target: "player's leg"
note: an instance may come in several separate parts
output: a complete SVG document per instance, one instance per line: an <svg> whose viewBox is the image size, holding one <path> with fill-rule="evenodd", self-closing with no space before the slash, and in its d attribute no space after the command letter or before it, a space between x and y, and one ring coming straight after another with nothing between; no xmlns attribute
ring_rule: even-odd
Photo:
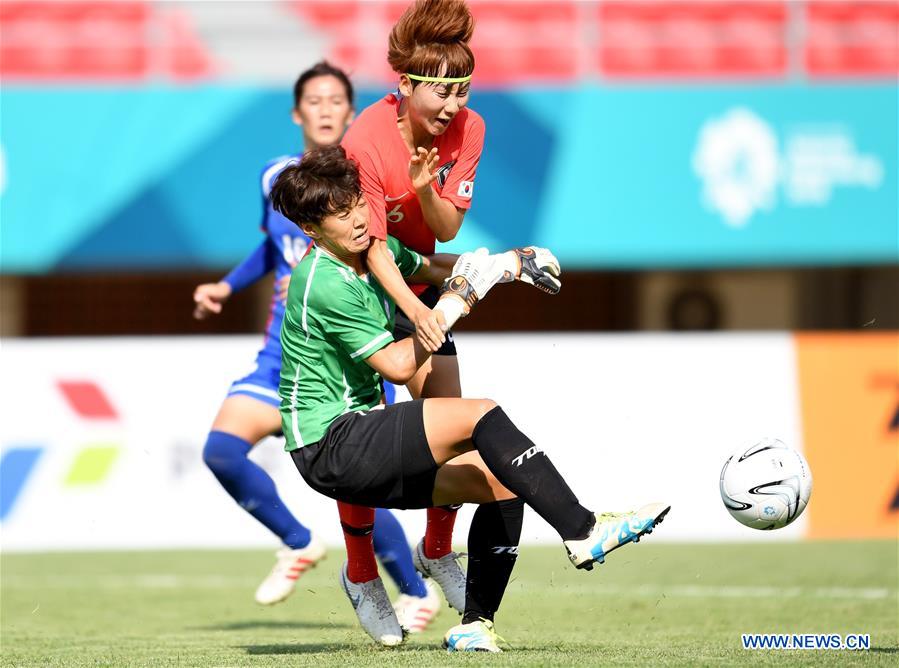
<svg viewBox="0 0 899 668"><path fill-rule="evenodd" d="M446 633L444 641L446 647L454 651L499 651L493 622L517 559L523 518L523 501L515 496L498 481L477 452L472 451L451 460L439 469L436 476L434 493L437 498L451 497L468 499L480 503L474 514L469 532L464 614L461 622Z"/></svg>
<svg viewBox="0 0 899 668"><path fill-rule="evenodd" d="M444 343L418 370L406 386L413 399L420 399L444 397L449 398L458 398L462 396L456 348L452 332L448 332ZM423 573L440 566L427 561L440 559L451 554L454 525L458 507L434 507L427 509L427 521L425 535L422 541L416 548L416 565ZM415 334L415 327L402 311L398 311L395 320L394 336L397 341ZM420 300L432 309L439 299L439 291L433 286L420 295ZM443 589L451 606L457 601L461 601L462 592L449 592Z"/></svg>
<svg viewBox="0 0 899 668"><path fill-rule="evenodd" d="M424 629L436 615L440 606L440 601L432 587L428 587L415 568L405 533L395 516L390 511L338 503L338 509L344 534L348 560L344 576L349 583L362 584L378 577L377 566L374 559L375 554L400 590L400 595L394 605L400 624L411 632L418 632ZM384 398L387 406L395 402L395 388L390 383L384 382Z"/></svg>
<svg viewBox="0 0 899 668"><path fill-rule="evenodd" d="M347 562L341 575L341 585L350 599L364 629L377 641L388 646L401 642L403 634L396 631L400 627L410 632L420 632L432 621L441 605L433 587L427 587L413 566L411 553L402 528L395 516L387 509L378 509L337 501L348 557ZM377 569L372 550L373 545L379 558L401 590L400 596L392 607L395 617L386 613L387 595Z"/></svg>
<svg viewBox="0 0 899 668"><path fill-rule="evenodd" d="M276 565L256 591L257 603L269 605L283 600L294 591L297 578L324 556L324 545L310 534L309 530L293 516L281 499L270 475L248 457L250 449L263 438L280 431L281 425L276 388L281 359L264 351L257 357L257 368L248 376L234 383L214 421L203 452L204 461L225 489L237 503L281 539L285 548L276 551Z"/></svg>
<svg viewBox="0 0 899 668"><path fill-rule="evenodd" d="M311 536L309 530L292 515L280 498L273 480L265 471L248 457L251 447L263 438L279 431L280 427L280 414L276 408L245 395L232 395L226 399L214 421L203 452L204 461L225 489L238 504L278 536L287 547L294 549L302 548L309 544Z"/></svg>
<svg viewBox="0 0 899 668"><path fill-rule="evenodd" d="M376 494L385 494L376 500L401 507L420 507L446 495L460 502L483 503L476 512L469 539L470 561L467 584L464 577L459 589L467 596L458 606L464 612L463 623L454 628L448 638L451 649L499 651L491 623L501 601L515 561L520 533L523 506L495 477L477 452L468 452L438 468L428 446L422 413L424 401L416 401L363 415L345 416L346 423L335 430L338 435L332 440L329 435L314 448L333 449L327 454L317 455L314 450L309 451L310 459L297 463L307 477L309 464L325 466L323 475L337 495L373 502ZM385 645L397 644L401 639L390 631L390 615L384 615L386 595L379 577L362 584L349 582L344 574L341 583L353 605L362 626L374 639ZM345 511L359 510L366 513L349 528L348 535L356 534L361 542L371 535L371 510L339 503ZM377 461L380 476L360 475L358 471L370 471ZM362 444L363 452L352 453L347 443ZM346 487L338 490L333 489L334 480L340 480ZM349 512L342 512L342 517L353 517ZM374 577L372 572L359 577ZM316 480L309 481L316 488Z"/></svg>
<svg viewBox="0 0 899 668"><path fill-rule="evenodd" d="M379 575L373 552L373 534L375 526L375 508L338 500L338 509L348 556L339 576L339 583L349 599L363 629L377 642L385 646L394 646L402 643L405 635Z"/></svg>
<svg viewBox="0 0 899 668"><path fill-rule="evenodd" d="M432 581L425 582L415 567L406 535L396 516L389 510L381 508L375 510L375 519L373 537L374 549L379 561L399 588L400 593L393 605L400 625L411 633L418 633L424 630L436 616L441 606L440 597L436 587Z"/></svg>
<svg viewBox="0 0 899 668"><path fill-rule="evenodd" d="M427 520L425 534L422 541L415 548L415 564L419 571L439 584L450 606L461 612L464 602L464 575L452 549L453 532L458 506L436 506L427 509ZM440 397L461 397L459 370L454 341L450 332L443 346L424 363L406 387L414 399Z"/></svg>
<svg viewBox="0 0 899 668"><path fill-rule="evenodd" d="M376 509L373 537L374 551L380 561L396 584L401 593L402 609L412 617L420 618L423 609L432 609L434 615L439 607L439 599L435 604L433 593L416 570L405 532L396 517L387 509ZM396 399L396 387L385 380L383 384L385 405L392 405ZM413 633L422 629L416 627L406 626Z"/></svg>
<svg viewBox="0 0 899 668"><path fill-rule="evenodd" d="M423 581L415 569L405 532L399 521L391 511L379 508L375 510L374 521L373 541L374 551L381 564L386 570L402 594L422 598L427 596L427 590Z"/></svg>
<svg viewBox="0 0 899 668"><path fill-rule="evenodd" d="M602 562L609 551L638 539L662 520L670 508L663 504L650 504L630 513L610 513L595 515L582 505L544 452L516 427L501 408L490 400L442 399L429 399L424 402L423 417L429 448L436 463L440 465L475 448L488 467L502 484L521 498L558 532L564 542L572 562L579 568L591 568L595 562ZM452 493L435 493L434 504L457 503L464 500Z"/></svg>

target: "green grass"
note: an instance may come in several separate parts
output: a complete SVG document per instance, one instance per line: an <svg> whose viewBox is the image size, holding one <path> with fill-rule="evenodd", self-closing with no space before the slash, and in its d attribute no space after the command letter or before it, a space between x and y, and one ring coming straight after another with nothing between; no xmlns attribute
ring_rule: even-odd
<svg viewBox="0 0 899 668"><path fill-rule="evenodd" d="M501 655L449 655L438 648L443 632L459 618L445 609L430 630L395 650L378 649L365 637L335 579L342 556L335 550L320 567L305 575L291 600L269 609L252 603L253 588L272 565L272 553L241 551L148 552L2 555L2 666L381 666L509 665L520 666L629 665L730 665L738 663L794 665L897 665L897 542L684 545L654 544L650 541L611 555L608 564L586 574L569 567L561 548L524 548L497 622L512 649ZM741 632L820 633L871 633L871 651L748 651L741 649Z"/></svg>

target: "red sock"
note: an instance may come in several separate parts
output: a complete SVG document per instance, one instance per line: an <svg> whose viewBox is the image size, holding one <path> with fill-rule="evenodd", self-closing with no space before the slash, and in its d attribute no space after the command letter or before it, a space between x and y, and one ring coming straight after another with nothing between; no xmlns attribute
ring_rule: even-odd
<svg viewBox="0 0 899 668"><path fill-rule="evenodd" d="M453 531L457 510L450 510L445 507L432 507L427 509L427 522L423 550L426 557L430 559L439 558L451 552Z"/></svg>
<svg viewBox="0 0 899 668"><path fill-rule="evenodd" d="M350 581L356 583L362 583L370 581L378 577L378 571L375 559L372 536L375 512L372 508L354 505L338 501L338 509L345 540L348 561L347 570L347 576Z"/></svg>

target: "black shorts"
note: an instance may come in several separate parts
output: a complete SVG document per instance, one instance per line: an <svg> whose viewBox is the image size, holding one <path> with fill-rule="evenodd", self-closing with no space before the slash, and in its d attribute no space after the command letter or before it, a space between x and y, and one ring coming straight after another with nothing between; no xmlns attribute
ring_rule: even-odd
<svg viewBox="0 0 899 668"><path fill-rule="evenodd" d="M415 326L402 310L397 309L393 334L395 340L399 341L412 335L415 333ZM435 286L430 286L418 297L428 308L433 308L436 304L439 298L439 291ZM447 332L445 342L433 355L457 356L457 352L452 336L452 332Z"/></svg>
<svg viewBox="0 0 899 668"><path fill-rule="evenodd" d="M319 442L291 451L293 461L305 481L317 492L334 499L362 506L394 508L422 508L431 507L437 466L428 446L423 423L423 400L400 403L369 411L348 413L333 421Z"/></svg>

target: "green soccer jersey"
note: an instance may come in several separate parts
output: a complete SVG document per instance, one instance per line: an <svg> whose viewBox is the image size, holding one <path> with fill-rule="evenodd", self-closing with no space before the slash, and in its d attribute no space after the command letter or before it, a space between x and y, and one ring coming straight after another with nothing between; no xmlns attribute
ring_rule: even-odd
<svg viewBox="0 0 899 668"><path fill-rule="evenodd" d="M360 277L349 267L315 244L312 249L292 272L281 333L282 359L279 388L282 425L288 451L317 442L334 419L347 412L374 408L381 403L380 377L364 360L395 340L392 335L396 305L371 275ZM403 276L411 276L421 266L421 256L389 236L387 244Z"/></svg>

